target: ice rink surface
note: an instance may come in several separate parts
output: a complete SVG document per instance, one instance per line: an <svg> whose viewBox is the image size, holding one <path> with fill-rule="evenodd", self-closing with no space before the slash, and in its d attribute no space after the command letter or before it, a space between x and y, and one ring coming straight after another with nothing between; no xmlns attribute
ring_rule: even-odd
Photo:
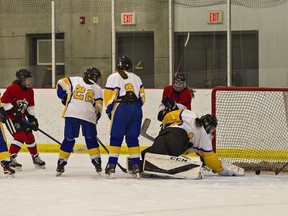
<svg viewBox="0 0 288 216"><path fill-rule="evenodd" d="M245 177L222 177L215 175L208 175L202 180L156 179L145 178L135 179L131 175L123 173L118 167L115 174L115 179L107 179L104 173L100 177L95 171L87 154L71 154L65 173L59 177L55 177L58 154L41 153L41 158L46 161L46 169L35 169L29 153L20 153L17 159L23 166L23 171L16 173L15 179L5 178L4 173L0 174L1 195L0 202L0 216L119 216L173 216L177 215L182 216L187 215L194 216L288 216L288 174L280 174L276 176L271 173L262 173L258 176L253 173L247 173ZM121 155L119 161L120 165L125 166L126 155ZM107 155L102 155L103 169L107 161Z"/></svg>

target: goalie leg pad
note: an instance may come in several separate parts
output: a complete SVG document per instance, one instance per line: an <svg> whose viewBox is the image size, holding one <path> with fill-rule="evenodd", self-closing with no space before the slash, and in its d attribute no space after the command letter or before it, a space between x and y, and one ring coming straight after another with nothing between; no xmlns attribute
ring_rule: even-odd
<svg viewBox="0 0 288 216"><path fill-rule="evenodd" d="M173 178L194 179L201 179L203 178L202 167L202 162L195 159L195 160L181 156L178 157L176 156L163 155L150 153L146 153L145 156L143 167L143 172L147 174L151 174L160 176L164 176Z"/></svg>
<svg viewBox="0 0 288 216"><path fill-rule="evenodd" d="M223 159L221 159L221 164L223 169L224 170L220 172L219 175L224 176L244 176L245 174L245 170L242 168L235 165L231 163L229 163Z"/></svg>

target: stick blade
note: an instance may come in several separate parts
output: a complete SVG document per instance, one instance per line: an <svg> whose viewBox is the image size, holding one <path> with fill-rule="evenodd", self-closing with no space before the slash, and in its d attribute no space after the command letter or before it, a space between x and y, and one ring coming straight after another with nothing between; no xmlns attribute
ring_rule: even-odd
<svg viewBox="0 0 288 216"><path fill-rule="evenodd" d="M142 125L141 131L142 131L146 133L146 131L147 131L149 126L151 122L151 119L147 118L145 118Z"/></svg>
<svg viewBox="0 0 288 216"><path fill-rule="evenodd" d="M151 122L151 119L145 118L142 125L140 132L140 135L150 140L150 141L154 141L154 138L151 136L147 134L147 131L149 126Z"/></svg>

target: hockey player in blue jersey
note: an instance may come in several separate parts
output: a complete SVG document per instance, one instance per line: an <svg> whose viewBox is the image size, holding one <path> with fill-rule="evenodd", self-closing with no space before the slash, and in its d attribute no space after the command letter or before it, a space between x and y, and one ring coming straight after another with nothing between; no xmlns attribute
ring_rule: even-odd
<svg viewBox="0 0 288 216"><path fill-rule="evenodd" d="M142 111L142 107L145 102L145 95L143 83L137 75L133 73L133 64L130 58L126 56L123 56L118 59L116 72L110 75L107 80L104 91L104 103L107 108L106 112L111 120L110 143L110 150L109 159L105 171L109 178L113 178L120 151L124 136L128 147L132 166L132 171L135 176L139 178L140 176L140 150L138 138L140 134L141 123L143 115Z"/></svg>
<svg viewBox="0 0 288 216"><path fill-rule="evenodd" d="M6 113L5 112L1 104L1 97L0 100L0 161L2 168L3 166L4 173L7 177L9 176L14 177L15 171L10 166L11 161L10 158L10 154L9 154L7 145L6 138L3 126L2 122L3 123L5 123L7 119Z"/></svg>

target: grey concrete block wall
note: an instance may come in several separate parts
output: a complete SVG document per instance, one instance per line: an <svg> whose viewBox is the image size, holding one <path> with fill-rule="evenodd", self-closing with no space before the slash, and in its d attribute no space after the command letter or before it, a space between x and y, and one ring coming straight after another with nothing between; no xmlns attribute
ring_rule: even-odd
<svg viewBox="0 0 288 216"><path fill-rule="evenodd" d="M56 32L65 34L65 76L82 75L83 68L93 65L103 71L103 80L105 81L112 69L111 51L112 47L111 28L111 1L105 0L56 0ZM288 27L287 23L288 9L287 2L273 5L272 3L266 7L250 8L244 5L232 5L232 31L255 30L259 32L259 86L271 86L284 87L288 86ZM29 57L27 35L32 34L51 34L51 9L50 0L24 0L20 1L8 0L1 0L0 17L0 87L7 87L15 77L16 70L23 67L29 67ZM154 32L154 64L155 88L161 88L169 83L169 53L168 8L168 1L136 0L117 0L115 6L116 32ZM226 31L226 4L219 4L206 7L187 7L175 6L175 32ZM137 12L137 26L123 26L120 22L120 12ZM222 10L224 14L224 20L222 24L212 25L207 23L207 13L211 10ZM86 24L82 26L79 22L80 16L86 16ZM91 23L94 16L98 17L99 22L95 24Z"/></svg>
<svg viewBox="0 0 288 216"><path fill-rule="evenodd" d="M104 82L112 70L112 56L111 52L112 46L111 23L111 11L107 10L108 1L90 1L90 5L85 4L78 1L78 8L72 7L72 1L67 0L65 1L55 2L55 7L62 6L62 9L56 8L56 33L64 33L65 41L65 76L82 75L84 69L88 66L96 66L102 71ZM0 84L1 87L7 87L15 77L16 70L24 67L29 69L28 57L27 34L51 34L51 9L45 0L38 1L39 7L41 7L40 3L42 2L46 9L41 9L39 13L34 9L35 5L31 5L32 14L29 14L29 6L27 3L25 9L28 13L0 14L0 73L5 80L1 79ZM168 5L162 9L147 11L140 11L136 0L129 0L125 3L129 6L126 10L121 3L115 10L116 26L116 32L154 32L155 38L155 57L160 59L168 57ZM133 12L133 7L137 8L137 25L133 26L122 26L120 22L121 20L121 12ZM155 70L158 73L167 73L168 62L166 67L159 67L155 60ZM91 12L92 6L96 8L97 3L107 6L104 10L96 9ZM79 23L81 16L85 16L86 22L83 26ZM98 23L94 24L92 20L94 16L98 17ZM6 0L6 4L11 4L11 8L16 2ZM142 7L148 7L147 5L143 5L143 1L139 1ZM65 3L65 10L62 14L63 9ZM22 4L29 2L26 0ZM155 85L158 86L157 79ZM168 83L168 78L165 83Z"/></svg>

